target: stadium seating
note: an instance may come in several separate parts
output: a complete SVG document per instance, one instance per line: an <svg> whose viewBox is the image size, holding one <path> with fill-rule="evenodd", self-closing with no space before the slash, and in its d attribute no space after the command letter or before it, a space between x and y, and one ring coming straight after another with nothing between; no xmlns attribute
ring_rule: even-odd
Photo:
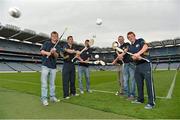
<svg viewBox="0 0 180 120"><path fill-rule="evenodd" d="M8 71L14 71L14 69L13 69L6 64L5 62L0 62L0 70L1 72Z"/></svg>
<svg viewBox="0 0 180 120"><path fill-rule="evenodd" d="M180 65L180 63L171 63L170 66L171 71L172 70L176 70L179 69Z"/></svg>
<svg viewBox="0 0 180 120"><path fill-rule="evenodd" d="M157 65L156 69L161 70L168 70L169 66L169 64L167 63L161 63Z"/></svg>
<svg viewBox="0 0 180 120"><path fill-rule="evenodd" d="M41 61L40 48L43 42L49 38L48 34L42 33L37 34L35 31L27 29L22 30L18 27L13 25L8 25L8 24L4 26L0 23L0 71L40 71L41 69ZM178 69L180 65L180 38L175 39L151 42L148 44L150 49L150 54L153 64L153 70L164 69L164 70L171 69ZM92 48L93 52L92 55L91 60L97 60L93 57L97 54L99 54L100 58L99 59L104 61L107 62L112 62L114 58L115 53L113 49L109 47L105 48L94 47ZM117 66L90 66L91 71L92 70L117 70ZM62 69L62 63L63 63L61 58L58 58L58 64L57 68L60 72ZM76 42L75 46L82 49L84 45L80 44L77 44ZM62 46L66 43L65 40L61 40L60 45L63 45Z"/></svg>
<svg viewBox="0 0 180 120"><path fill-rule="evenodd" d="M16 71L33 71L31 69L25 66L21 63L13 62L7 62L6 64L10 67Z"/></svg>
<svg viewBox="0 0 180 120"><path fill-rule="evenodd" d="M23 63L21 64L28 68L32 70L30 71L41 71L41 64L29 63Z"/></svg>
<svg viewBox="0 0 180 120"><path fill-rule="evenodd" d="M158 64L157 63L153 63L152 65L152 69L155 70L156 70Z"/></svg>
<svg viewBox="0 0 180 120"><path fill-rule="evenodd" d="M5 39L1 39L0 37L0 49L2 49L6 51L14 51L19 52L32 53L37 54L39 51L41 46L32 44L25 43L14 41L9 40Z"/></svg>

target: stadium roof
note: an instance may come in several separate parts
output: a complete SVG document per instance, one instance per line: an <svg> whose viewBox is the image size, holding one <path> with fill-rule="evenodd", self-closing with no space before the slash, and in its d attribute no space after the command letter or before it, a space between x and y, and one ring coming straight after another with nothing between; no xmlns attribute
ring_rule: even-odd
<svg viewBox="0 0 180 120"><path fill-rule="evenodd" d="M158 47L163 47L176 46L180 45L180 38L175 38L177 39L172 39L160 41L154 41L149 43L149 47L155 48Z"/></svg>
<svg viewBox="0 0 180 120"><path fill-rule="evenodd" d="M7 24L4 26L0 24L0 36L8 39L14 39L22 41L26 41L34 43L43 43L45 39L46 40L50 37L46 34L44 33L40 33L38 35L35 31L27 29L21 30L19 27L12 25Z"/></svg>
<svg viewBox="0 0 180 120"><path fill-rule="evenodd" d="M0 37L3 37L7 39L13 39L21 41L27 41L33 43L42 43L49 38L49 35L48 35L44 33L38 33L38 35L35 31L27 29L22 30L18 27L13 25L6 24L4 27L1 23L0 26ZM160 41L156 41L150 42L148 43L150 48L163 47L173 46L177 46L180 45L180 38L175 38L177 39L172 39Z"/></svg>

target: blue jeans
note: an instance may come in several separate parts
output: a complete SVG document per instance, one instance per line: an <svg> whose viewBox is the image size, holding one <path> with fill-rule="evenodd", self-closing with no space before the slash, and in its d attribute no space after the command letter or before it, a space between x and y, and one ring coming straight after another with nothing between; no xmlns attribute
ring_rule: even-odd
<svg viewBox="0 0 180 120"><path fill-rule="evenodd" d="M48 90L48 79L49 77L49 82L50 96L51 98L55 97L55 81L56 73L56 69L52 69L45 66L42 66L41 77L41 100L44 101L42 100L47 100Z"/></svg>
<svg viewBox="0 0 180 120"><path fill-rule="evenodd" d="M84 66L80 66L79 64L78 69L78 78L80 91L83 91L83 86L82 81L83 73L84 73L86 81L86 90L89 91L90 89L90 77L89 68Z"/></svg>
<svg viewBox="0 0 180 120"><path fill-rule="evenodd" d="M124 63L123 75L124 83L124 91L125 95L129 96L127 97L131 96L134 96L135 98L135 88L136 90L135 85L135 79L134 75L135 71L135 65L134 65L131 63Z"/></svg>

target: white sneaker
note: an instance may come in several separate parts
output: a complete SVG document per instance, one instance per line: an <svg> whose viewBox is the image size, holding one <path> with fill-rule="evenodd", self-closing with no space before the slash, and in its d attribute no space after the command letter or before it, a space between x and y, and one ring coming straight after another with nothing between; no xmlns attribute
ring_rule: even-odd
<svg viewBox="0 0 180 120"><path fill-rule="evenodd" d="M43 100L42 103L44 106L48 106L49 104L47 100Z"/></svg>
<svg viewBox="0 0 180 120"><path fill-rule="evenodd" d="M67 100L67 99L71 99L70 98L68 95L67 97L63 98Z"/></svg>
<svg viewBox="0 0 180 120"><path fill-rule="evenodd" d="M131 101L131 103L136 104L140 104L144 103L137 100L133 100L135 101Z"/></svg>
<svg viewBox="0 0 180 120"><path fill-rule="evenodd" d="M84 94L84 91L80 91L81 94Z"/></svg>
<svg viewBox="0 0 180 120"><path fill-rule="evenodd" d="M55 97L49 99L51 100L49 101L54 102L60 102L60 100Z"/></svg>
<svg viewBox="0 0 180 120"><path fill-rule="evenodd" d="M155 107L153 106L149 104L148 104L143 108L148 109L153 109Z"/></svg>
<svg viewBox="0 0 180 120"><path fill-rule="evenodd" d="M72 94L72 96L79 96L79 94L75 93L77 94Z"/></svg>
<svg viewBox="0 0 180 120"><path fill-rule="evenodd" d="M92 90L89 90L86 92L91 93L92 93Z"/></svg>

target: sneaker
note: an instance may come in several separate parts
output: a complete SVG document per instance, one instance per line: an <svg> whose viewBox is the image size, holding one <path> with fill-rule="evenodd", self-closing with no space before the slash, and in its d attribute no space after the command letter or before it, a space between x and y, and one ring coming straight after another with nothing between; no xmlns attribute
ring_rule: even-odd
<svg viewBox="0 0 180 120"><path fill-rule="evenodd" d="M71 98L68 96L63 98L66 99L66 100Z"/></svg>
<svg viewBox="0 0 180 120"><path fill-rule="evenodd" d="M92 93L92 90L87 90L88 93Z"/></svg>
<svg viewBox="0 0 180 120"><path fill-rule="evenodd" d="M144 103L137 100L133 100L135 101L131 101L131 103L136 104L140 104Z"/></svg>
<svg viewBox="0 0 180 120"><path fill-rule="evenodd" d="M72 94L72 96L79 96L79 94L75 93L76 94Z"/></svg>
<svg viewBox="0 0 180 120"><path fill-rule="evenodd" d="M135 99L135 97L134 96L130 96L126 99L131 101Z"/></svg>
<svg viewBox="0 0 180 120"><path fill-rule="evenodd" d="M51 100L49 101L54 102L60 102L60 100L55 97L49 99Z"/></svg>
<svg viewBox="0 0 180 120"><path fill-rule="evenodd" d="M42 102L43 106L48 106L49 104L47 100L43 100Z"/></svg>
<svg viewBox="0 0 180 120"><path fill-rule="evenodd" d="M81 94L84 94L84 91L80 91Z"/></svg>
<svg viewBox="0 0 180 120"><path fill-rule="evenodd" d="M123 96L125 94L121 92L120 91L119 96Z"/></svg>
<svg viewBox="0 0 180 120"><path fill-rule="evenodd" d="M144 108L147 109L153 109L154 107L154 105L147 104Z"/></svg>

